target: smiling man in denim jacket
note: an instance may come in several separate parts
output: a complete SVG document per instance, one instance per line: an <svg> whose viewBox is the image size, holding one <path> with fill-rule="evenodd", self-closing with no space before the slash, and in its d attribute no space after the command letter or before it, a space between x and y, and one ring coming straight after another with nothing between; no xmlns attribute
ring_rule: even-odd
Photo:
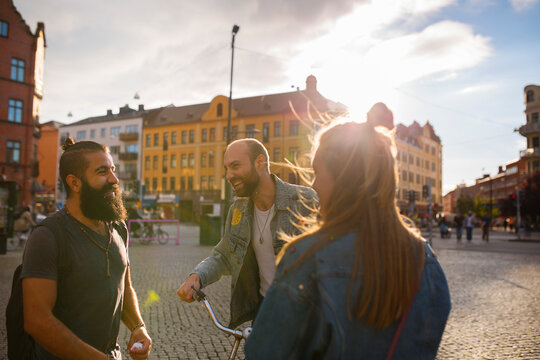
<svg viewBox="0 0 540 360"><path fill-rule="evenodd" d="M224 163L227 181L232 185L238 198L230 208L223 237L213 250L212 255L201 262L193 271L176 292L183 301L193 302L193 293L192 286L199 289L219 280L222 275L232 275L230 315L230 327L235 327L254 318L269 286L272 282L276 268L275 263L275 256L281 249L284 243L279 237L280 232L290 235L297 235L299 231L295 224L297 216L308 217L317 205L317 196L311 188L285 183L269 171L269 155L263 144L254 139L241 139L230 144L225 152Z"/></svg>

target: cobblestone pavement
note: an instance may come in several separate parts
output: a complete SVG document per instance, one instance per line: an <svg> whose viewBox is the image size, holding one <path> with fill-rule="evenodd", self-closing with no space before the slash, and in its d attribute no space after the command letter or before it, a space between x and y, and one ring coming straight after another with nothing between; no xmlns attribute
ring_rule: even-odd
<svg viewBox="0 0 540 360"><path fill-rule="evenodd" d="M479 231L471 244L457 243L455 239L441 239L435 234L433 241L433 246L446 273L450 287L452 299L452 309L437 359L540 359L540 257L540 242L511 242L513 235L505 233L493 233L489 243L481 242ZM179 301L175 292L178 286L200 260L210 253L211 247L199 245L197 226L181 226L180 245L174 245L173 240L166 245L152 244L148 245L134 244L130 249L133 282L138 294L143 315L154 342L151 359L225 359L232 346L232 340L215 328L201 304L197 303L186 304ZM6 358L5 308L9 294L12 272L21 259L21 251L14 251L0 256L0 322L0 359ZM205 289L218 318L226 324L228 320L228 307L230 278L227 277ZM122 325L119 342L124 348L130 334ZM239 359L245 358L240 349ZM160 298L151 295L155 292Z"/></svg>

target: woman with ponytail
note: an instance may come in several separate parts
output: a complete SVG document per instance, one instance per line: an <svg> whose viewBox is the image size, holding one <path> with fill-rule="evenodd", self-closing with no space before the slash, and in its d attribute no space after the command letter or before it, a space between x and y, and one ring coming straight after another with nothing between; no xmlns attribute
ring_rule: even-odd
<svg viewBox="0 0 540 360"><path fill-rule="evenodd" d="M278 266L275 279L254 322L253 332L246 343L245 352L249 359L435 359L450 309L450 297L446 279L434 253L418 232L407 227L401 217L395 203L397 184L395 145L391 132L373 122L383 115L371 110L365 123L348 122L334 125L321 132L315 144L312 163L314 172L313 188L318 192L320 203L320 215L316 223L309 225L304 234L291 240L278 256Z"/></svg>

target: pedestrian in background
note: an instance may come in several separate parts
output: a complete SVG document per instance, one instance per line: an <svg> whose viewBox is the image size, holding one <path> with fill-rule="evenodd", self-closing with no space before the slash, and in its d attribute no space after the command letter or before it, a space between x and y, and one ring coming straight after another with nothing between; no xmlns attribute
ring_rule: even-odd
<svg viewBox="0 0 540 360"><path fill-rule="evenodd" d="M331 127L320 135L313 161L314 178L313 187L319 195L321 219L304 234L295 238L281 251L275 280L270 288L254 323L253 331L246 341L245 352L248 359L311 359L315 358L336 359L383 359L394 355L394 359L435 359L450 309L449 290L445 276L432 250L417 231L407 227L399 214L395 200L397 182L395 156L395 144L388 132L374 129L373 124L349 122Z"/></svg>
<svg viewBox="0 0 540 360"><path fill-rule="evenodd" d="M465 219L466 235L468 243L470 243L472 240L473 231L476 221L476 220L473 214L472 215L472 211L468 211L468 214L466 218Z"/></svg>
<svg viewBox="0 0 540 360"><path fill-rule="evenodd" d="M33 220L32 213L30 206L25 206L27 207L24 207L18 218L14 220L13 231L21 233L23 233L27 232L31 228L36 225L35 221Z"/></svg>
<svg viewBox="0 0 540 360"><path fill-rule="evenodd" d="M482 219L482 240L484 240L487 242L489 242L489 233L491 221L491 217L489 215L485 215Z"/></svg>
<svg viewBox="0 0 540 360"><path fill-rule="evenodd" d="M464 219L461 213L462 212L458 212L456 216L454 218L454 224L456 229L456 233L457 241L460 242L461 242L463 226Z"/></svg>
<svg viewBox="0 0 540 360"><path fill-rule="evenodd" d="M24 318L24 328L35 341L34 360L51 359L122 359L117 339L121 320L131 332L127 352L135 359L146 359L150 353L151 341L140 314L136 294L131 283L127 244L127 230L123 221L126 216L112 158L105 146L91 141L74 142L69 137L63 147L64 151L60 159L59 171L67 196L65 207L41 222L31 234L24 252L22 274ZM136 342L141 344L140 349L131 349Z"/></svg>
<svg viewBox="0 0 540 360"><path fill-rule="evenodd" d="M276 176L270 173L268 152L261 142L252 138L234 141L228 146L224 156L224 164L227 180L233 187L238 198L230 208L223 237L213 250L212 255L201 262L178 289L177 293L181 300L192 303L194 292L191 288L199 289L219 280L222 275L232 275L231 284L230 321L229 327L235 327L254 318L270 284L273 280L276 267L275 256L281 249L284 243L279 234L297 235L300 231L295 224L298 216L309 216L316 206L316 194L311 188L285 183Z"/></svg>

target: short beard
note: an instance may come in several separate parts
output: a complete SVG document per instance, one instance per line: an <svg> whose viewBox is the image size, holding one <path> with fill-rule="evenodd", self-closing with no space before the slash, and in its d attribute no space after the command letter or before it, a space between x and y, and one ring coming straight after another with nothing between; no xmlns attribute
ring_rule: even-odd
<svg viewBox="0 0 540 360"><path fill-rule="evenodd" d="M125 220L127 212L123 205L121 188L116 184L109 184L105 185L100 189L96 189L89 185L85 179L82 179L82 184L80 196L80 205L83 215L90 219L103 221L107 222ZM115 195L111 198L104 195L112 190Z"/></svg>
<svg viewBox="0 0 540 360"><path fill-rule="evenodd" d="M240 180L243 182L243 187L237 191L234 190L237 197L251 197L256 189L260 182L260 178L253 165L250 173L244 178ZM231 181L233 183L239 178L233 178Z"/></svg>

